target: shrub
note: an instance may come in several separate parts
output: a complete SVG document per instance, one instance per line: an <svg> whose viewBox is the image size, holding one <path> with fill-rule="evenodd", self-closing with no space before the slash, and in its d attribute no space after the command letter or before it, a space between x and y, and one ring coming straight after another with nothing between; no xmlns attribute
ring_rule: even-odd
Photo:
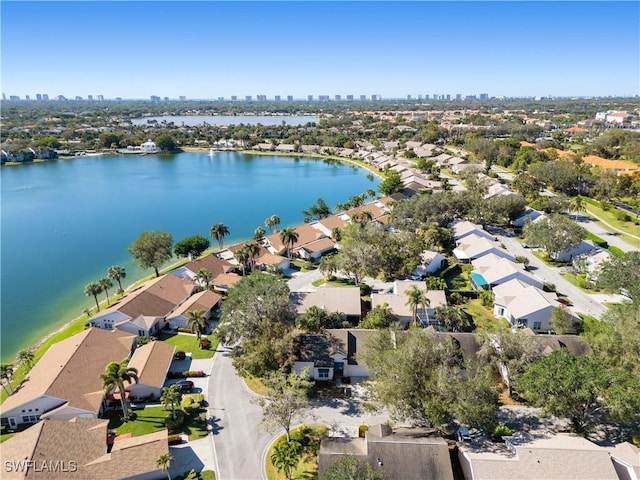
<svg viewBox="0 0 640 480"><path fill-rule="evenodd" d="M530 261L526 256L518 256L514 258L516 264L517 263L521 263L525 265L525 266L529 265Z"/></svg>
<svg viewBox="0 0 640 480"><path fill-rule="evenodd" d="M359 437L364 438L366 433L368 430L368 426L366 425L360 425L358 428L358 433Z"/></svg>
<svg viewBox="0 0 640 480"><path fill-rule="evenodd" d="M619 221L623 222L627 222L631 221L631 216L625 212L620 210L616 210L614 213L615 218Z"/></svg>
<svg viewBox="0 0 640 480"><path fill-rule="evenodd" d="M481 291L480 296L481 302L484 307L492 307L493 305L493 292L489 290L485 291Z"/></svg>
<svg viewBox="0 0 640 480"><path fill-rule="evenodd" d="M182 436L180 435L169 435L167 439L169 445L174 445L181 444L182 442Z"/></svg>
<svg viewBox="0 0 640 480"><path fill-rule="evenodd" d="M176 430L182 427L184 423L184 419L185 417L184 413L180 410L176 410L175 415L176 413L176 419L174 420L171 413L169 413L164 422L166 427L170 430Z"/></svg>
<svg viewBox="0 0 640 480"><path fill-rule="evenodd" d="M635 446L640 448L640 427L638 427L632 432L631 439L631 444L632 442Z"/></svg>
<svg viewBox="0 0 640 480"><path fill-rule="evenodd" d="M190 414L198 411L202 409L204 400L204 396L201 394L194 394L190 395L186 395L182 398L181 405L182 408L186 414Z"/></svg>
<svg viewBox="0 0 640 480"><path fill-rule="evenodd" d="M210 348L211 346L211 342L207 337L203 337L200 341L200 349L204 349L206 350Z"/></svg>
<svg viewBox="0 0 640 480"><path fill-rule="evenodd" d="M177 327L177 331L183 333L193 333L193 330L190 328L181 327Z"/></svg>
<svg viewBox="0 0 640 480"><path fill-rule="evenodd" d="M367 296L371 294L371 288L369 285L362 283L361 283L359 287L361 296Z"/></svg>
<svg viewBox="0 0 640 480"><path fill-rule="evenodd" d="M543 282L543 289L548 292L556 292L556 288L555 284L548 282Z"/></svg>
<svg viewBox="0 0 640 480"><path fill-rule="evenodd" d="M503 437L505 436L509 436L513 434L513 432L508 426L504 425L499 425L497 426L496 426L492 434L493 440L496 441L503 441Z"/></svg>

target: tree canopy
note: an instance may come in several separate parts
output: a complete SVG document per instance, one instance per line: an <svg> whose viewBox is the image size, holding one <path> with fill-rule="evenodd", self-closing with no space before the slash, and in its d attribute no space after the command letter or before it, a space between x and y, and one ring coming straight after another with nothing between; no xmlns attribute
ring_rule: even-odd
<svg viewBox="0 0 640 480"><path fill-rule="evenodd" d="M128 248L128 250L138 262L142 268L153 268L157 277L159 277L159 268L172 257L172 237L170 233L162 231L144 231Z"/></svg>
<svg viewBox="0 0 640 480"><path fill-rule="evenodd" d="M640 252L637 251L625 252L621 257L613 257L609 260L603 263L598 274L598 286L603 289L612 292L619 293L621 289L626 290L636 302L640 301Z"/></svg>
<svg viewBox="0 0 640 480"><path fill-rule="evenodd" d="M195 236L190 236L176 243L174 247L174 253L179 257L186 257L190 255L197 257L210 247L210 241L206 237L199 235L193 235Z"/></svg>
<svg viewBox="0 0 640 480"><path fill-rule="evenodd" d="M580 226L566 217L558 214L553 214L536 222L531 222L526 225L523 231L525 237L530 245L543 247L551 258L556 256L561 252L577 247L586 236L586 231Z"/></svg>

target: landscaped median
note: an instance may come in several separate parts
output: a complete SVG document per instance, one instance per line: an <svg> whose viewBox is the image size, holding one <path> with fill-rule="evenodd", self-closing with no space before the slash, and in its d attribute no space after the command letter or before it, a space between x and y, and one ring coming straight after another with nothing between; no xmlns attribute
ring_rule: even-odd
<svg viewBox="0 0 640 480"><path fill-rule="evenodd" d="M265 462L265 469L268 480L284 480L292 478L317 478L318 456L321 439L327 435L328 427L321 425L301 425L290 431L290 442L287 444L287 436L283 434L271 443L267 451Z"/></svg>

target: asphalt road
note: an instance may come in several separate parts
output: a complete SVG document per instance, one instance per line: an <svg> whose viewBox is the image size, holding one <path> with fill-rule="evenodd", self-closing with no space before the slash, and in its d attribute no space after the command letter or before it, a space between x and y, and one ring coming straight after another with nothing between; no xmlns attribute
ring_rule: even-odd
<svg viewBox="0 0 640 480"><path fill-rule="evenodd" d="M575 220L577 223L588 231L600 237L610 245L619 248L625 252L640 250L640 240L637 241L635 246L628 243L619 237L618 233L614 233L582 215L577 217L571 214L570 218Z"/></svg>

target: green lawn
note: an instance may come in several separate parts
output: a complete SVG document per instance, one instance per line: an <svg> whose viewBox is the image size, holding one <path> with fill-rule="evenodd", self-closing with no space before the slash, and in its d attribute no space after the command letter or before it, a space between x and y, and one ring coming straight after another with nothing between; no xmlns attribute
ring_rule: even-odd
<svg viewBox="0 0 640 480"><path fill-rule="evenodd" d="M463 306L463 310L472 316L476 332L491 332L509 330L509 325L506 319L499 319L495 317L490 309L483 306L480 300L472 300Z"/></svg>
<svg viewBox="0 0 640 480"><path fill-rule="evenodd" d="M132 412L136 415L135 420L123 423L118 412L113 414L109 423L109 429L114 429L117 435L130 433L134 436L139 436L159 431L165 429L164 419L171 414L171 409L160 406L153 406ZM206 422L198 422L197 419L201 414L196 412L185 416L185 422L182 428L176 431L170 431L169 434L184 434L188 435L189 440L195 440L208 434Z"/></svg>
<svg viewBox="0 0 640 480"><path fill-rule="evenodd" d="M600 292L596 285L587 281L584 274L577 275L570 273L566 273L561 275L568 281L582 290L587 293L595 293Z"/></svg>
<svg viewBox="0 0 640 480"><path fill-rule="evenodd" d="M311 426L307 425L301 425L291 431L291 436L294 440L297 435L302 438L302 443L305 451L302 456L292 474L292 478L297 480L302 479L317 479L318 455L312 452L313 447L319 448L320 439L327 434L327 427L320 425ZM266 456L265 466L268 480L286 480L285 475L274 467L270 460L275 445L286 440L286 436L283 434L272 444ZM302 434L306 429L306 435Z"/></svg>
<svg viewBox="0 0 640 480"><path fill-rule="evenodd" d="M197 337L194 335L180 333L168 336L164 334L159 338L164 342L175 346L177 351L181 350L185 352L191 352L192 359L207 359L212 357L218 345L219 341L214 334L207 336L211 342L211 347L207 350L201 350L198 345Z"/></svg>
<svg viewBox="0 0 640 480"><path fill-rule="evenodd" d="M469 281L469 273L473 270L473 266L469 264L464 264L458 263L450 266L439 275L444 278L447 284L448 290L472 290Z"/></svg>
<svg viewBox="0 0 640 480"><path fill-rule="evenodd" d="M242 377L246 385L250 390L259 395L265 395L267 391L265 386L261 379L257 377L246 376L248 377Z"/></svg>
<svg viewBox="0 0 640 480"><path fill-rule="evenodd" d="M612 226L624 232L640 238L640 225L636 225L633 221L625 222L617 220L613 212L616 210L605 211L598 206L585 202L585 207L587 212L597 216ZM625 233L620 233L620 238L621 238L631 245L636 246L640 246L640 240L637 239L624 234ZM592 217L592 220L599 224L605 229L610 230L609 228L597 219Z"/></svg>

